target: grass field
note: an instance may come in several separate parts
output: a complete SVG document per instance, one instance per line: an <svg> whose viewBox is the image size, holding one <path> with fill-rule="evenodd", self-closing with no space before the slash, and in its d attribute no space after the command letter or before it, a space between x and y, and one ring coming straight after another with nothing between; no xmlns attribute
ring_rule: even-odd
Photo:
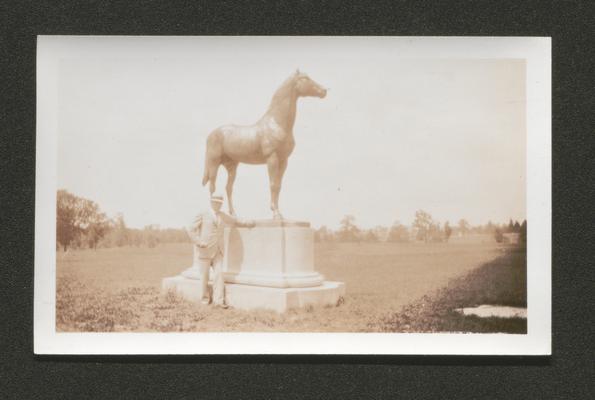
<svg viewBox="0 0 595 400"><path fill-rule="evenodd" d="M486 304L517 307L527 307L526 286L526 248L509 248L505 255L489 262L461 277L451 280L448 285L408 305L397 312L384 319L384 327L385 331L416 332L479 332L484 333L495 332L518 333L527 333L527 320L523 318L482 318L475 316L465 316L455 311L457 308L470 307Z"/></svg>
<svg viewBox="0 0 595 400"><path fill-rule="evenodd" d="M311 307L300 310L291 310L284 314L261 310L256 311L222 310L191 303L171 294L160 293L161 278L176 275L191 264L192 250L190 244L177 244L163 245L152 249L131 247L95 250L76 250L57 254L56 325L58 331L251 331L340 332L385 331L411 331L413 325L397 318L398 313L430 294L435 293L449 284L503 255L504 249L489 239L478 238L443 243L400 243L331 243L317 244L315 250L315 266L327 279L344 281L346 285L346 294L343 304L336 307ZM433 330L415 326L418 331ZM485 286L491 286L490 282L481 282Z"/></svg>

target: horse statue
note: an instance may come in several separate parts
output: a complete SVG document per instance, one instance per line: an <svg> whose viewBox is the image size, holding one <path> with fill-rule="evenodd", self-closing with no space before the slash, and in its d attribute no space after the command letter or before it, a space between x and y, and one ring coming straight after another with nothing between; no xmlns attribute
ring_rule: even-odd
<svg viewBox="0 0 595 400"><path fill-rule="evenodd" d="M210 182L209 190L212 195L216 189L216 178L220 164L224 166L228 173L226 189L230 214L235 215L232 199L233 186L237 169L239 163L256 164L266 164L268 169L271 198L270 206L274 219L282 219L279 209L278 202L282 179L287 166L288 160L295 146L293 128L296 116L297 98L302 97L314 97L325 98L327 90L297 69L275 92L269 107L265 114L254 124L249 126L229 125L222 126L209 133L207 140L204 176L202 182L203 186Z"/></svg>

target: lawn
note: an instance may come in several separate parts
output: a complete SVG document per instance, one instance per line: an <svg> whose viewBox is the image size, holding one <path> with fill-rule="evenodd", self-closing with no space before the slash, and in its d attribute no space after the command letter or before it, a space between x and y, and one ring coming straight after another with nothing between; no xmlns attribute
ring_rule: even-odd
<svg viewBox="0 0 595 400"><path fill-rule="evenodd" d="M162 245L155 248L132 247L92 250L75 250L57 254L56 326L58 331L269 331L326 332L411 331L411 324L402 323L394 315L429 294L436 293L453 282L505 254L505 248L486 238L476 238L443 243L361 243L329 243L317 244L315 250L315 266L327 279L343 281L346 285L346 295L342 304L336 307L311 307L300 310L291 310L283 314L262 310L251 311L214 309L189 302L171 294L160 293L161 278L176 275L191 264L192 252L190 244L176 244Z"/></svg>

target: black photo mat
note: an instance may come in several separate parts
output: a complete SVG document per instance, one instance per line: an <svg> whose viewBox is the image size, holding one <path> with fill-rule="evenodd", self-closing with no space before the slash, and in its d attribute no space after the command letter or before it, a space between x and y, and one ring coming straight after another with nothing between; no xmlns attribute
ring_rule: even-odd
<svg viewBox="0 0 595 400"><path fill-rule="evenodd" d="M592 165L595 99L593 80L595 10L589 2L487 1L419 2L288 2L151 2L90 2L60 1L56 2L4 2L0 7L1 30L2 96L0 159L2 163L2 232L0 265L2 305L0 392L3 398L391 398L592 398L595 394L593 299L593 185L595 174ZM33 352L33 288L35 195L36 35L301 35L480 36L552 36L552 357L458 356L35 356Z"/></svg>

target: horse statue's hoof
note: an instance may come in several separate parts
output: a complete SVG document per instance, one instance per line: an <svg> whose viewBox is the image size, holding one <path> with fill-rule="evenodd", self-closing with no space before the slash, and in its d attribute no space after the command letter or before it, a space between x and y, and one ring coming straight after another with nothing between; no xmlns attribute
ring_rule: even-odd
<svg viewBox="0 0 595 400"><path fill-rule="evenodd" d="M279 213L274 213L273 218L275 220L282 220L283 218L283 216Z"/></svg>

